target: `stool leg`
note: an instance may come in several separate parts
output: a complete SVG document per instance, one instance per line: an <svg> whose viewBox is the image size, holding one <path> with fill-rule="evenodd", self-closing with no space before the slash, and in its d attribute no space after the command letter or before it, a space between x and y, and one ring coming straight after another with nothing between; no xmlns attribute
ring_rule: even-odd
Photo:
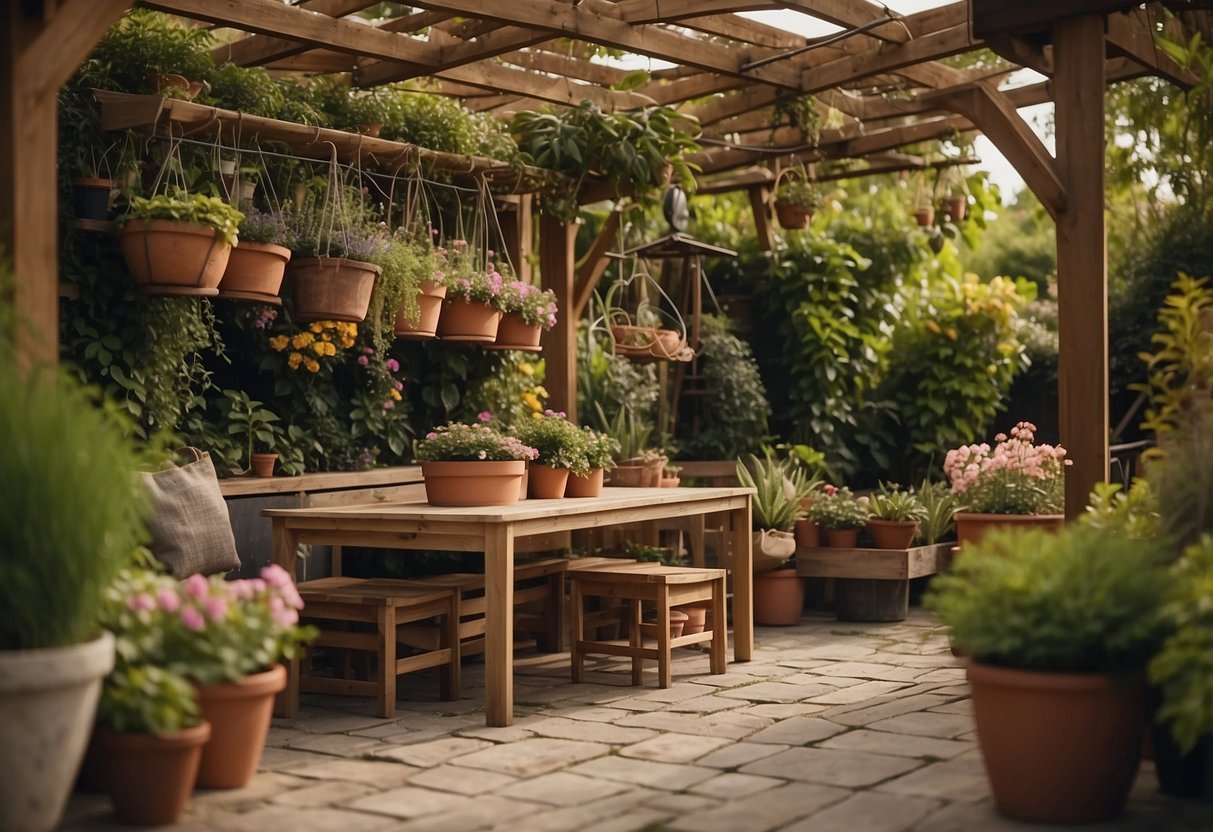
<svg viewBox="0 0 1213 832"><path fill-rule="evenodd" d="M663 585L659 588L657 601L658 607L658 677L659 687L665 689L671 687L672 681L671 665L670 626L670 608L668 592L668 587Z"/></svg>
<svg viewBox="0 0 1213 832"><path fill-rule="evenodd" d="M558 572L548 576L548 594L545 604L545 618L543 631L540 636L538 646L539 651L548 653L559 652L561 648L561 641L564 631L563 613L564 599L564 572Z"/></svg>
<svg viewBox="0 0 1213 832"><path fill-rule="evenodd" d="M287 668L288 675L286 688L276 697L274 715L286 718L293 718L297 716L300 708L300 684L301 662L297 655L295 658L283 661ZM304 661L310 660L310 649L304 659Z"/></svg>
<svg viewBox="0 0 1213 832"><path fill-rule="evenodd" d="M388 604L379 609L378 618L379 670L380 676L379 683L378 716L385 718L394 716L396 706L397 684L396 635L396 621L395 608Z"/></svg>
<svg viewBox="0 0 1213 832"><path fill-rule="evenodd" d="M628 604L629 624L629 646L639 649L642 645L642 637L640 625L641 619L641 602L637 600L629 600ZM642 658L638 655L633 655L631 659L632 681L632 686L640 686L642 682Z"/></svg>
<svg viewBox="0 0 1213 832"><path fill-rule="evenodd" d="M450 649L449 663L440 678L440 694L444 700L453 701L459 698L461 690L461 644L460 629L461 607L459 590L453 590L449 600L449 608L443 627L443 646Z"/></svg>
<svg viewBox="0 0 1213 832"><path fill-rule="evenodd" d="M584 639L584 607L581 583L573 579L571 588L570 633L570 654L573 683L579 683L582 678L584 654L581 646Z"/></svg>
<svg viewBox="0 0 1213 832"><path fill-rule="evenodd" d="M712 638L710 644L710 673L715 674L722 674L726 672L727 654L727 626L725 608L725 579L721 577L712 581Z"/></svg>

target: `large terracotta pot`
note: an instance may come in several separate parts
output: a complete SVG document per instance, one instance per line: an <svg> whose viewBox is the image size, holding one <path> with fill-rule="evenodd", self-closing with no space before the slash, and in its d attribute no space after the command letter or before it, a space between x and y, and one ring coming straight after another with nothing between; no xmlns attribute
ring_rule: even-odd
<svg viewBox="0 0 1213 832"><path fill-rule="evenodd" d="M1006 816L1031 822L1060 824L1093 823L1112 819L1122 810L1138 768L1145 716L1144 685L1140 680L1117 680L1100 673L1057 673L1008 669L969 661L967 671L980 746L997 807Z"/></svg>
<svg viewBox="0 0 1213 832"><path fill-rule="evenodd" d="M272 304L281 304L279 294L287 265L292 253L285 247L267 243L240 242L232 250L219 287L219 297L233 299L257 301Z"/></svg>
<svg viewBox="0 0 1213 832"><path fill-rule="evenodd" d="M502 318L498 329L495 343L485 348L497 350L512 350L532 352L539 352L542 329L539 325L530 325L525 323L516 312L505 313Z"/></svg>
<svg viewBox="0 0 1213 832"><path fill-rule="evenodd" d="M567 468L555 468L545 465L532 463L528 469L528 482L527 495L529 499L561 499L565 496L565 492L570 473Z"/></svg>
<svg viewBox="0 0 1213 832"><path fill-rule="evenodd" d="M798 623L803 612L804 602L804 582L794 569L777 569L755 574L753 578L753 615L755 624L766 626L789 626Z"/></svg>
<svg viewBox="0 0 1213 832"><path fill-rule="evenodd" d="M588 475L583 477L571 473L566 484L565 496L572 498L589 498L601 496L604 482L604 472L602 468L591 469Z"/></svg>
<svg viewBox="0 0 1213 832"><path fill-rule="evenodd" d="M419 316L415 324L406 318L402 309L397 314L394 326L394 334L398 337L409 339L424 339L436 337L437 329L447 291L446 286L436 281L423 281L420 285L420 292L418 296Z"/></svg>
<svg viewBox="0 0 1213 832"><path fill-rule="evenodd" d="M108 633L86 643L66 647L26 650L0 650L0 830L48 830L57 828L92 727L102 681L114 665L114 638Z"/></svg>
<svg viewBox="0 0 1213 832"><path fill-rule="evenodd" d="M474 303L460 299L446 301L443 307L437 330L439 338L452 341L480 343L491 343L495 341L502 316L502 312L486 303Z"/></svg>
<svg viewBox="0 0 1213 832"><path fill-rule="evenodd" d="M526 470L526 462L519 460L504 461L454 461L422 462L422 470L428 503L437 506L492 506L512 504L520 498L522 478Z"/></svg>
<svg viewBox="0 0 1213 832"><path fill-rule="evenodd" d="M211 734L211 725L205 721L191 728L155 735L121 732L98 728L94 736L95 751L105 772L105 785L113 804L117 820L123 823L152 826L176 823L183 812L195 785L204 744Z"/></svg>
<svg viewBox="0 0 1213 832"><path fill-rule="evenodd" d="M289 264L289 272L293 285L294 308L292 317L299 322L328 320L360 323L366 318L375 281L382 269L374 264L342 258L325 257L296 259Z"/></svg>
<svg viewBox="0 0 1213 832"><path fill-rule="evenodd" d="M873 539L875 548L882 549L904 550L909 548L919 525L916 521L893 521L870 518L868 522L868 527Z"/></svg>
<svg viewBox="0 0 1213 832"><path fill-rule="evenodd" d="M216 297L233 246L220 239L213 228L175 221L134 219L125 222L120 233L120 247L138 288L150 294Z"/></svg>
<svg viewBox="0 0 1213 832"><path fill-rule="evenodd" d="M286 687L286 668L277 664L272 670L247 676L238 682L202 686L198 688L200 709L205 720L211 723L212 732L203 752L198 777L198 785L202 788L240 788L246 785L254 775L269 731L275 695Z"/></svg>
<svg viewBox="0 0 1213 832"><path fill-rule="evenodd" d="M1060 530L1064 524L1064 515L1023 515L956 512L954 516L956 527L958 544L963 552L965 544L977 544L987 532L995 528L1038 528L1048 530Z"/></svg>

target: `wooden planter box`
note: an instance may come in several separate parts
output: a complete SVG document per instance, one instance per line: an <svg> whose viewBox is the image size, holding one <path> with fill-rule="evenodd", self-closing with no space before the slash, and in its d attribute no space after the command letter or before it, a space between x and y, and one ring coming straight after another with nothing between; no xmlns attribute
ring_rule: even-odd
<svg viewBox="0 0 1213 832"><path fill-rule="evenodd" d="M903 621L908 611L908 588L910 579L935 574L947 567L953 542L900 550L832 547L798 548L796 554L797 573L803 577L836 578L836 610L840 620L861 621Z"/></svg>

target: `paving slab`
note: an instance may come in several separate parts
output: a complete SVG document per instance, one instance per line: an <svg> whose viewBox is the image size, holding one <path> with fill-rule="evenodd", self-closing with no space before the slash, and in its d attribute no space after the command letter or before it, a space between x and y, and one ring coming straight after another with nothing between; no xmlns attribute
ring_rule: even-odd
<svg viewBox="0 0 1213 832"><path fill-rule="evenodd" d="M702 812L692 813L672 820L668 825L670 829L688 832L764 832L782 827L789 822L809 815L821 808L848 798L852 793L845 789L807 783L791 783L731 801L723 806Z"/></svg>
<svg viewBox="0 0 1213 832"><path fill-rule="evenodd" d="M572 806L583 805L628 790L629 784L559 771L524 780L516 780L513 784L496 791L499 795L523 800L560 806Z"/></svg>
<svg viewBox="0 0 1213 832"><path fill-rule="evenodd" d="M828 807L784 828L781 832L903 832L939 807L939 802L921 798L902 797L874 792L859 792L841 802ZM986 827L973 827L969 832L979 829L984 831Z"/></svg>
<svg viewBox="0 0 1213 832"><path fill-rule="evenodd" d="M375 758L395 760L419 768L426 768L440 765L454 758L483 749L494 747L492 743L485 740L459 737L446 738L381 750L374 754Z"/></svg>
<svg viewBox="0 0 1213 832"><path fill-rule="evenodd" d="M610 753L610 746L602 744L549 738L536 738L486 748L458 757L458 765L492 771L519 777L531 777Z"/></svg>
<svg viewBox="0 0 1213 832"><path fill-rule="evenodd" d="M728 738L678 734L656 734L650 738L627 746L619 750L619 756L663 762L678 763L689 763L732 743Z"/></svg>
<svg viewBox="0 0 1213 832"><path fill-rule="evenodd" d="M846 730L844 726L827 720L814 717L792 717L778 722L751 735L747 740L754 743L772 743L793 746L799 746L820 741Z"/></svg>
<svg viewBox="0 0 1213 832"><path fill-rule="evenodd" d="M802 747L792 748L741 767L741 773L780 777L829 785L853 788L870 786L908 772L922 765L920 761L853 751Z"/></svg>
<svg viewBox="0 0 1213 832"><path fill-rule="evenodd" d="M716 776L718 772L713 768L674 764L612 756L598 758L573 767L570 772L590 777L597 777L645 786L649 788L673 791L685 790L695 784Z"/></svg>
<svg viewBox="0 0 1213 832"><path fill-rule="evenodd" d="M975 748L973 743L956 741L915 735L863 729L857 729L840 734L820 743L820 747L835 748L923 759L930 758L934 761L954 758Z"/></svg>

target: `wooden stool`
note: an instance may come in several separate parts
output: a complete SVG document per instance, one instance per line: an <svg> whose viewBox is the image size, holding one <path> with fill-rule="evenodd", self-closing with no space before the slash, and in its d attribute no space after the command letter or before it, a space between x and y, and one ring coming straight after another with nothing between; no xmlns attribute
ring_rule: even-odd
<svg viewBox="0 0 1213 832"><path fill-rule="evenodd" d="M725 672L727 641L725 602L725 570L663 566L655 564L631 564L590 566L568 572L572 595L570 641L573 682L581 682L585 656L590 653L632 657L632 684L641 685L643 659L655 659L658 664L658 682L661 689L671 686L671 648L710 641L710 672L717 675ZM629 642L625 644L585 639L584 600L586 596L623 599L629 602ZM671 638L669 622L671 607L705 601L711 603L711 626L703 632ZM656 648L643 646L640 628L643 601L655 602L657 611L657 644Z"/></svg>
<svg viewBox="0 0 1213 832"><path fill-rule="evenodd" d="M305 603L304 618L318 623L321 633L312 645L375 653L377 661L374 680L312 676L308 661L294 661L287 694L288 713L297 712L300 690L347 695L369 695L378 697L378 716L386 718L395 714L398 675L432 667L447 666L440 680L441 696L449 701L458 698L460 687L460 593L450 588L426 586L407 580L334 577L302 582L297 587ZM444 620L440 643L423 653L397 659L397 626L439 616ZM369 624L375 627L375 632L358 632L332 625L336 622Z"/></svg>

